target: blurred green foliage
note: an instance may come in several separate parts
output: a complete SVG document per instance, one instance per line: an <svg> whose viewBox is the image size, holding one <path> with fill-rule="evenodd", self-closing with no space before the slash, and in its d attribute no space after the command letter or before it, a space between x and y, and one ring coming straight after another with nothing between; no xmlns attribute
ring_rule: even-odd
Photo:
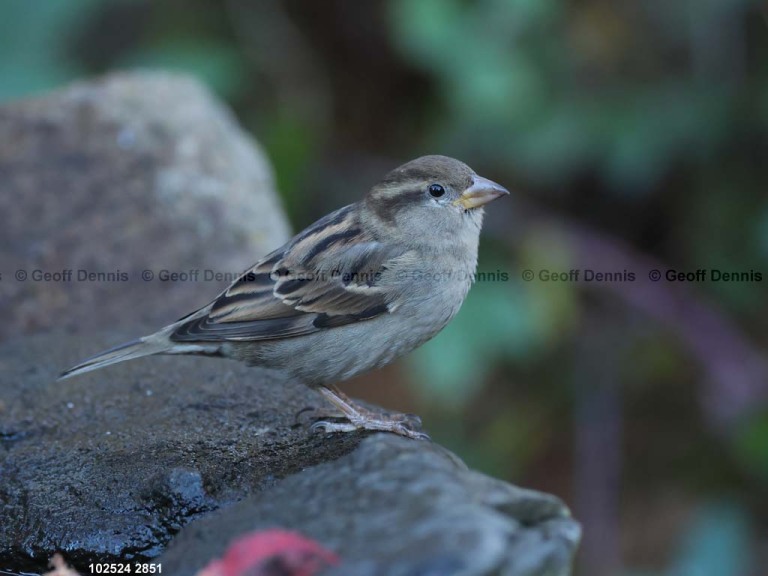
<svg viewBox="0 0 768 576"><path fill-rule="evenodd" d="M395 42L407 56L434 77L441 87L451 122L435 133L438 140L449 139L453 147L465 153L479 149L484 157L501 162L512 157L528 177L552 186L585 169L595 169L621 192L646 190L677 161L705 162L715 158L736 123L757 121L768 127L760 113L764 99L754 99L754 114L746 114L742 91L728 81L732 69L718 52L730 47L694 46L709 29L719 29L726 19L745 15L753 0L708 0L704 2L640 3L586 2L580 10L560 1L488 0L465 2L458 0L398 0L391 3ZM687 43L693 46L692 58L699 58L700 70L678 71L664 62L672 54L685 52ZM754 81L756 89L765 89L768 74L764 69ZM479 136L473 140L464 137L467 133ZM658 25L665 20L679 25Z"/></svg>
<svg viewBox="0 0 768 576"><path fill-rule="evenodd" d="M69 49L73 38L78 32L83 23L83 17L92 12L99 0L84 0L74 3L70 0L53 0L42 2L28 2L24 0L9 0L3 3L0 24L0 99L9 99L44 90L51 89L84 73L84 69L75 59L70 57Z"/></svg>
<svg viewBox="0 0 768 576"><path fill-rule="evenodd" d="M154 42L151 46L143 46L116 63L122 68L150 68L175 70L191 74L203 81L220 96L226 99L231 99L241 91L246 73L242 60L235 47L218 42L202 42L193 38L181 38L171 40Z"/></svg>
<svg viewBox="0 0 768 576"><path fill-rule="evenodd" d="M404 363L414 410L423 414L434 437L483 470L564 495L585 525L583 574L745 575L761 573L747 562L755 540L766 541L768 453L765 395L741 398L748 406L725 424L712 417L713 408L745 392L735 372L747 364L743 349L765 360L768 268L768 39L765 10L759 0L419 0L250 2L246 0L5 0L0 7L0 100L48 90L69 81L122 68L169 68L194 74L228 102L269 152L288 211L297 228L356 197L388 168L424 152L453 154L518 193L489 211L479 271L508 273L508 280L478 282L454 323ZM611 249L636 260L618 263L643 275L642 262L680 269L762 270L764 282L701 284L686 293L727 328L711 335L698 317L675 317L646 293L645 308L633 307L625 294L564 282L521 282L519 271L607 266ZM649 509L667 489L688 495L687 521L676 527L660 522L661 544L632 547L616 562L605 549L620 542L589 542L611 515L592 515L579 458L593 449L597 463L606 463L605 477L626 475L604 495L603 506L617 501L613 522L633 533L629 508ZM617 389L619 414L608 414L622 436L605 440L622 455L617 463L605 446L579 445L589 425L578 406L600 397L607 380ZM577 244L581 229L612 248L585 261ZM732 391L726 375L713 373L720 362L734 371ZM695 349L697 336L716 343L705 354Z"/></svg>
<svg viewBox="0 0 768 576"><path fill-rule="evenodd" d="M506 358L522 362L531 357L540 347L541 342L537 335L538 325L522 282L514 280L510 283L494 282L478 283L473 289L473 298L469 299L456 319L437 336L434 342L413 355L414 368L417 372L416 380L422 383L420 392L433 403L441 404L448 409L456 409L466 405L473 394L477 393L494 369L498 358ZM477 329L480 323L483 329Z"/></svg>
<svg viewBox="0 0 768 576"><path fill-rule="evenodd" d="M735 441L736 455L745 467L762 479L763 482L768 482L768 411L764 411L746 421L736 435Z"/></svg>

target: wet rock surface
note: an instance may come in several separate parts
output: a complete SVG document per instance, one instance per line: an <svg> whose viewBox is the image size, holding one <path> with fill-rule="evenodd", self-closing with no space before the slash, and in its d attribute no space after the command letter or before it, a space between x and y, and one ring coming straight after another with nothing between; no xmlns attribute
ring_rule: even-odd
<svg viewBox="0 0 768 576"><path fill-rule="evenodd" d="M52 552L60 551L84 573L88 562L156 558L182 526L210 511L234 503L275 484L281 478L347 453L359 443L361 434L328 437L310 432L294 415L305 407L322 405L316 393L277 374L219 359L162 357L144 359L66 381L55 381L60 370L102 345L113 345L125 338L94 335L83 338L62 334L33 336L0 346L0 517L0 570L43 571Z"/></svg>

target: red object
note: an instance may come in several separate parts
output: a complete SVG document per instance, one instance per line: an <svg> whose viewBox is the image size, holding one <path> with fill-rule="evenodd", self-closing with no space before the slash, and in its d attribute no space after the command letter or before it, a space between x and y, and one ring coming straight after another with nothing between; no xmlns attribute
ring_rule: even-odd
<svg viewBox="0 0 768 576"><path fill-rule="evenodd" d="M211 561L197 576L312 576L320 570L339 563L339 558L333 553L314 541L306 538L299 533L280 530L249 533L237 539L226 551L223 558Z"/></svg>

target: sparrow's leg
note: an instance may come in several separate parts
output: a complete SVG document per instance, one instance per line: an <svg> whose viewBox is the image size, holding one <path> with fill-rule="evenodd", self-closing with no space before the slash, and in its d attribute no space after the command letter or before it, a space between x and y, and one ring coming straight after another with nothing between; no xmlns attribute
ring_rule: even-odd
<svg viewBox="0 0 768 576"><path fill-rule="evenodd" d="M336 432L348 432L360 429L392 432L396 434L415 439L429 439L428 435L419 431L421 422L418 416L407 414L396 414L392 415L374 412L358 405L336 387L328 387L322 386L318 390L329 402L343 414L347 422L318 421L311 426L312 430L322 430L329 433Z"/></svg>

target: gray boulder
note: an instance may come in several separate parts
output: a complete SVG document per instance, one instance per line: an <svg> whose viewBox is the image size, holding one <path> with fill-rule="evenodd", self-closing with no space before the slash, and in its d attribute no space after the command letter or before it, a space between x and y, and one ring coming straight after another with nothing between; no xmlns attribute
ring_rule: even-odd
<svg viewBox="0 0 768 576"><path fill-rule="evenodd" d="M341 576L475 575L550 576L570 574L571 561L581 533L563 503L553 496L519 488L468 469L455 455L433 443L410 440L387 434L376 434L363 440L353 452L293 475L247 499L190 524L174 540L158 561L173 574L194 574L213 557L221 557L227 545L244 533L272 529L291 529L316 540L341 557L340 565L322 574Z"/></svg>
<svg viewBox="0 0 768 576"><path fill-rule="evenodd" d="M115 74L101 80L81 83L40 97L0 106L0 176L2 180L0 251L0 338L52 328L87 330L132 324L156 327L207 303L227 281L204 278L205 270L236 274L287 239L290 233L275 191L270 167L258 145L243 132L229 113L197 82L185 76L161 73ZM197 279L161 281L162 270L181 273L199 269ZM152 273L151 281L142 276L144 269Z"/></svg>

